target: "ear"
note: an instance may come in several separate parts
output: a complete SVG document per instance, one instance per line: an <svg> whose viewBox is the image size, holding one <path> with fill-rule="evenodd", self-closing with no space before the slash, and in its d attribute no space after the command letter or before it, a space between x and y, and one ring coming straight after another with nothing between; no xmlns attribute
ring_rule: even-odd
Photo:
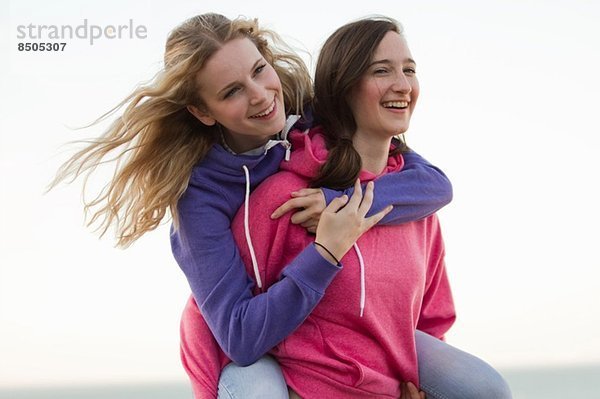
<svg viewBox="0 0 600 399"><path fill-rule="evenodd" d="M210 126L212 126L216 124L216 120L210 116L207 112L203 111L197 107L196 106L188 105L187 110L193 115L201 122L205 125Z"/></svg>

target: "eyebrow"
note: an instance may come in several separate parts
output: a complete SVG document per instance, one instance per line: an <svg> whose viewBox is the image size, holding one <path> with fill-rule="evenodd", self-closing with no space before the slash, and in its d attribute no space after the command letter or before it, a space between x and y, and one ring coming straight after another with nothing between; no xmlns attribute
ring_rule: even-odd
<svg viewBox="0 0 600 399"><path fill-rule="evenodd" d="M394 63L391 60L387 59L383 59L381 60L377 60L370 63L369 66L370 67L377 64L385 64L390 65ZM416 61L414 59L410 58L406 58L403 62L407 63L411 63L416 65Z"/></svg>
<svg viewBox="0 0 600 399"><path fill-rule="evenodd" d="M217 95L219 95L219 96L223 94L239 83L238 81L233 81L227 85L222 89L218 91ZM261 63L263 61L263 57L262 57L257 60L256 60L251 69L251 71L254 71L256 69L257 65Z"/></svg>

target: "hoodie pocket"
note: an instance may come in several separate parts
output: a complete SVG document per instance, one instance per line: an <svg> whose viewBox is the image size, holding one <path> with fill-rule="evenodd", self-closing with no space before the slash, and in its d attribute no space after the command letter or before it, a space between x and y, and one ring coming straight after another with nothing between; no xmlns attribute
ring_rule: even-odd
<svg viewBox="0 0 600 399"><path fill-rule="evenodd" d="M336 359L339 365L340 377L353 387L367 393L384 397L391 396L398 397L400 393L399 388L400 383L397 379L388 376L362 363L351 355L348 351L344 351L329 340L325 338L325 345L331 357ZM387 359L374 359L384 365ZM363 349L368 352L368 348Z"/></svg>
<svg viewBox="0 0 600 399"><path fill-rule="evenodd" d="M280 351L278 355L283 356L293 362L311 362L321 357L324 352L324 342L322 333L317 323L309 316L300 327L297 328L291 336L283 340L279 347Z"/></svg>

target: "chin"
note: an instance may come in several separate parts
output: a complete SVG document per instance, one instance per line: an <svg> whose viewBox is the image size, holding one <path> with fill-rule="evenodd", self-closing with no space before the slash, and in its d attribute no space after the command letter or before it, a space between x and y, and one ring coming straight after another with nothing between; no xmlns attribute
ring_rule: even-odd
<svg viewBox="0 0 600 399"><path fill-rule="evenodd" d="M274 134L277 134L281 132L283 129L285 125L285 122L282 123L277 123L276 125L272 125L272 129L270 129L274 131L273 135Z"/></svg>
<svg viewBox="0 0 600 399"><path fill-rule="evenodd" d="M402 125L404 126L397 127L395 131L396 132L395 135L402 134L406 133L409 127L408 125Z"/></svg>
<svg viewBox="0 0 600 399"><path fill-rule="evenodd" d="M277 122L278 128L278 132L282 130L283 130L284 127L287 119L285 113L281 113L283 114L280 116L278 116Z"/></svg>

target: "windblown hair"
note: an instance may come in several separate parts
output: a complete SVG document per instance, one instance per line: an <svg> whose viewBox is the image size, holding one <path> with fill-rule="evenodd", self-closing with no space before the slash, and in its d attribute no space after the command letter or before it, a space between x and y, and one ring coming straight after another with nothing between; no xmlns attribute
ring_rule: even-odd
<svg viewBox="0 0 600 399"><path fill-rule="evenodd" d="M320 52L315 71L313 106L316 119L323 127L329 153L327 161L322 166L318 175L310 184L314 187L328 187L340 189L352 186L360 172L362 165L360 156L353 146L352 138L357 127L352 111L348 101L353 90L358 84L372 60L377 47L388 31L392 31L402 35L402 27L397 21L386 17L372 17L353 22L340 27L327 39ZM406 150L402 141L395 152Z"/></svg>
<svg viewBox="0 0 600 399"><path fill-rule="evenodd" d="M164 57L164 67L149 84L138 87L118 105L95 122L102 121L121 108L126 108L104 134L76 153L61 166L50 188L67 179L71 181L83 174L85 184L98 165L109 162L115 163L113 179L90 201L83 199L88 226L98 222L102 237L110 226L116 227L117 246L126 247L147 232L156 228L169 210L176 228L178 224L177 202L187 188L193 166L203 159L211 147L220 137L219 126L205 126L187 110L187 105L204 106L196 81L197 75L210 57L232 39L249 38L263 56L274 68L281 80L285 104L288 112L300 113L305 102L309 100L312 93L312 84L308 70L303 62L274 32L259 28L257 20L239 19L231 20L221 15L210 13L192 17L173 30L167 39Z"/></svg>

